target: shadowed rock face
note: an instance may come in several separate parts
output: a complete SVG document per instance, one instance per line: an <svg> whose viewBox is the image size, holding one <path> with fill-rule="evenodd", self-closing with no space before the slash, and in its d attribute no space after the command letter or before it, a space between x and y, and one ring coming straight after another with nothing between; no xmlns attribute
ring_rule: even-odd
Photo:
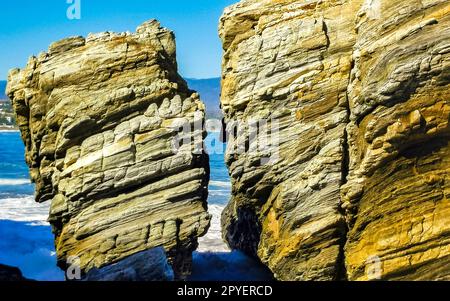
<svg viewBox="0 0 450 301"><path fill-rule="evenodd" d="M91 269L85 276L83 280L88 281L170 281L175 280L171 266L168 264L165 251L162 247L158 247L149 250L134 254L118 262L99 269Z"/></svg>
<svg viewBox="0 0 450 301"><path fill-rule="evenodd" d="M247 0L227 8L221 18L220 33L224 49L221 103L227 125L246 124L251 120L267 119L270 128L275 129L278 147L267 150L255 150L251 129L246 126L229 142L226 158L232 179L232 198L222 216L223 234L229 245L259 258L282 280L448 279L450 248L449 118L450 114L450 6L448 1L438 0L423 1L353 0L343 1ZM277 159L265 164L263 158L271 157L276 150Z"/></svg>
<svg viewBox="0 0 450 301"><path fill-rule="evenodd" d="M139 252L163 246L178 278L190 272L191 252L197 247L197 238L208 230L210 217L206 210L207 186L209 178L208 157L202 149L203 130L186 132L191 141L174 149L174 143L182 125L204 122L204 106L197 93L188 89L184 80L178 75L174 34L154 21L149 21L138 27L136 33L103 33L66 39L52 44L47 52L31 58L23 70L12 70L9 75L7 93L12 100L23 139L26 145L26 159L32 179L36 184L36 200L40 202L51 201L49 220L53 228L59 265L65 270L69 256L78 256L83 274L93 268L99 268Z"/></svg>
<svg viewBox="0 0 450 301"><path fill-rule="evenodd" d="M18 268L4 265L0 263L0 281L4 282L7 281L30 281L30 280L23 277L22 273Z"/></svg>

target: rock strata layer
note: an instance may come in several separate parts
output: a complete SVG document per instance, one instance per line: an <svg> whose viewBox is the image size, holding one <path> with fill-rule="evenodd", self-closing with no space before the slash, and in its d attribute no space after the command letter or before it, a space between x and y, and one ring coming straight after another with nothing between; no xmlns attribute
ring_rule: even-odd
<svg viewBox="0 0 450 301"><path fill-rule="evenodd" d="M162 247L158 247L149 250L134 254L118 262L99 269L91 269L85 276L83 280L86 281L170 281L174 280L174 276L172 268L168 263L165 251Z"/></svg>
<svg viewBox="0 0 450 301"><path fill-rule="evenodd" d="M450 182L449 178L450 160L449 146L450 128L450 4L444 0L415 1L363 0L322 1L268 0L245 0L227 8L220 21L220 34L224 49L221 104L228 130L238 136L229 140L226 158L232 180L232 198L222 216L223 234L229 245L259 258L282 280L448 279L450 275ZM266 126L251 127L255 120L267 120ZM259 149L263 136L271 147ZM276 158L267 162L266 157Z"/></svg>
<svg viewBox="0 0 450 301"><path fill-rule="evenodd" d="M202 142L204 134L201 127L195 132L191 130L181 133L181 127L192 129L194 124L202 124L204 120L204 106L198 94L188 88L186 83L177 73L175 41L173 33L152 20L138 27L136 33L110 33L90 34L87 38L73 37L52 44L47 52L30 58L25 68L12 70L9 75L7 93L12 101L26 149L26 161L30 168L31 179L36 183L36 200L40 202L51 201L49 220L53 229L59 266L65 269L73 256L77 256L83 273L114 263L139 252L163 246L177 278L182 278L190 271L191 253L197 246L197 238L207 231L210 219L206 203L209 174L208 156L204 152ZM181 146L175 147L180 135L186 138Z"/></svg>

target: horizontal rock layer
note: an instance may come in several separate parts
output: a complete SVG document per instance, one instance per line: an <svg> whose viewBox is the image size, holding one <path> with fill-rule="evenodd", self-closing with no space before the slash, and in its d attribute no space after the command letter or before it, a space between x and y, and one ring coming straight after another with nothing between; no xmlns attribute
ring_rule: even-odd
<svg viewBox="0 0 450 301"><path fill-rule="evenodd" d="M168 264L166 255L164 249L161 247L157 247L149 250L134 254L118 262L99 269L92 269L87 273L83 279L85 281L172 281L174 278L172 267Z"/></svg>
<svg viewBox="0 0 450 301"><path fill-rule="evenodd" d="M12 70L9 75L7 93L12 100L23 139L26 145L26 159L32 179L36 184L36 200L40 202L51 201L49 220L53 227L59 265L65 269L68 258L78 256L83 274L93 268L99 268L141 251L161 246L165 249L178 278L189 272L191 253L197 246L197 238L208 230L210 217L206 210L207 186L209 178L208 157L202 149L203 130L186 132L190 141L176 148L175 143L183 125L187 128L204 122L204 106L197 93L188 89L184 80L178 75L174 34L154 21L149 21L138 27L136 33L103 33L66 39L52 44L47 52L30 58L26 68Z"/></svg>
<svg viewBox="0 0 450 301"><path fill-rule="evenodd" d="M324 1L266 0L256 1L246 0L226 9L220 21L220 34L224 49L221 104L229 131L237 133L237 137L229 140L226 158L232 179L233 195L222 217L224 236L231 247L241 249L259 258L282 280L444 279L449 276L448 259L450 255L448 211L449 201L449 112L450 70L450 5L444 0L417 1L359 0ZM256 120L268 120L268 125L275 134L268 135L275 147L260 151L256 146L255 131L248 125ZM277 158L268 162L263 160L268 157ZM237 123L242 129L235 131Z"/></svg>

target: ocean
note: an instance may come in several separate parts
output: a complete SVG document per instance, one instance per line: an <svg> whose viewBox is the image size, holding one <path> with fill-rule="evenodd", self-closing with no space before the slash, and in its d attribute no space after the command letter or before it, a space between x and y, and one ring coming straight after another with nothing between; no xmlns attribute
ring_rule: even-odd
<svg viewBox="0 0 450 301"><path fill-rule="evenodd" d="M64 280L64 274L56 265L56 260L53 239L50 226L46 220L48 216L49 204L39 204L34 201L34 186L28 178L28 168L24 159L24 147L19 132L0 132L0 263L18 267L22 270L25 277L36 280L57 281ZM207 234L199 239L199 247L193 255L193 273L190 280L265 280L271 277L264 268L254 260L237 251L230 251L221 238L220 215L230 197L231 187L227 169L224 162L224 155L225 145L220 142L218 133L210 133L205 141L210 157L210 179L208 203L209 212L213 215L211 226Z"/></svg>
<svg viewBox="0 0 450 301"><path fill-rule="evenodd" d="M29 179L27 166L24 159L24 147L19 132L0 132L0 253L0 263L20 268L26 277L37 280L64 280L64 273L56 265L56 260L53 241L50 225L46 222L49 204L39 204L34 201L34 186Z"/></svg>

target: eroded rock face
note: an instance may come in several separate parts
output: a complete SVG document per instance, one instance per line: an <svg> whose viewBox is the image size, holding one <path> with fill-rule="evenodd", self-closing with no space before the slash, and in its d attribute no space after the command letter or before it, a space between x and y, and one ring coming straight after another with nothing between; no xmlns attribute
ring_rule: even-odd
<svg viewBox="0 0 450 301"><path fill-rule="evenodd" d="M359 15L356 21L358 40L354 47L353 57L354 65L348 90L351 115L347 129L349 140L350 166L346 184L341 188L343 204L350 227L345 253L348 275L350 279L363 280L373 277L373 267L379 265L379 276L384 279L416 280L421 279L450 279L450 125L450 2L436 0L432 1L381 1L379 18Z"/></svg>
<svg viewBox="0 0 450 301"><path fill-rule="evenodd" d="M231 246L258 257L282 280L385 279L443 279L449 276L449 162L450 29L449 2L440 0L422 1L355 0L339 1L247 0L227 8L221 18L220 31L224 49L221 104L229 130L233 131L235 123L244 127L229 143L226 157L232 179L233 196L222 217L224 237ZM265 151L255 150L255 134L247 124L265 118L276 134L277 146ZM272 156L275 151L278 159L267 162L261 159Z"/></svg>
<svg viewBox="0 0 450 301"><path fill-rule="evenodd" d="M59 265L65 269L69 257L77 255L83 272L102 267L139 252L163 246L178 278L190 271L191 252L197 247L197 238L208 230L210 217L206 211L207 186L209 178L208 156L203 152L201 127L197 132L188 131L190 142L175 148L175 142L182 125L204 122L204 106L197 93L188 89L184 80L178 75L174 34L154 21L149 21L138 27L136 33L103 33L66 39L52 44L47 52L30 58L25 69L10 71L7 92L12 100L23 139L26 145L26 157L32 179L36 184L36 200L40 202L51 201L49 220L53 228Z"/></svg>
<svg viewBox="0 0 450 301"><path fill-rule="evenodd" d="M83 280L86 281L170 281L174 280L173 268L168 264L165 250L161 247L157 247L152 249L134 254L116 263L97 269L91 269L86 275Z"/></svg>

